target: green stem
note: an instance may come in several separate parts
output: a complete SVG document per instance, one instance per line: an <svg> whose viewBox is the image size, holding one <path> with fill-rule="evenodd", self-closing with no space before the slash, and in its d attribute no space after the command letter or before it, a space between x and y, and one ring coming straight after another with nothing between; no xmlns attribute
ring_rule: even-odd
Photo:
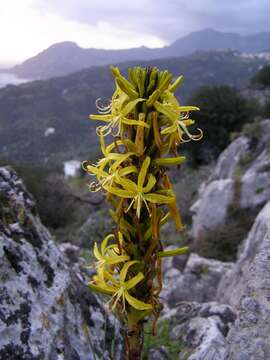
<svg viewBox="0 0 270 360"><path fill-rule="evenodd" d="M144 328L142 320L138 319L138 315L136 309L135 311L131 310L131 311L128 315L128 330L126 331L125 338L125 344L126 348L125 355L125 360L141 360L141 358L143 347L143 332Z"/></svg>

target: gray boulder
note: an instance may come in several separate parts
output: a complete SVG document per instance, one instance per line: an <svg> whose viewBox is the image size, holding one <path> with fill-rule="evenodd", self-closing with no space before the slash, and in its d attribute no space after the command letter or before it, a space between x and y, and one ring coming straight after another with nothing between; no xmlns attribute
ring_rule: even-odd
<svg viewBox="0 0 270 360"><path fill-rule="evenodd" d="M193 214L193 222L191 234L194 239L199 239L206 232L226 223L230 214L229 210L231 204L235 208L255 211L266 203L270 197L270 151L269 147L270 139L270 119L268 119L256 124L261 134L257 139L255 143L245 136L241 136L232 142L219 157L215 168L212 174L207 181L202 184L199 190L197 201L192 205L190 209Z"/></svg>
<svg viewBox="0 0 270 360"><path fill-rule="evenodd" d="M186 359L193 360L226 360L226 336L231 326L235 319L235 315L231 307L227 305L223 305L213 302L201 304L193 302L183 302L163 316L163 319L168 319L172 325L172 329L170 335L171 339L178 339L181 344L182 349L178 356L180 360Z"/></svg>
<svg viewBox="0 0 270 360"><path fill-rule="evenodd" d="M223 275L232 268L233 264L210 259L203 258L193 252L189 257L185 267L182 272L178 269L173 267L166 270L164 278L164 287L161 296L162 298L170 308L175 307L178 302L185 301L190 301L205 302L214 300L216 296L216 293L219 282Z"/></svg>
<svg viewBox="0 0 270 360"><path fill-rule="evenodd" d="M237 319L228 334L227 358L235 360L270 360L270 343L269 339L270 327L270 255L270 202L268 202L258 216L239 254L239 258L233 270L227 273L220 283L218 294L219 300L233 305L237 311Z"/></svg>
<svg viewBox="0 0 270 360"><path fill-rule="evenodd" d="M251 165L243 175L241 181L240 206L242 208L248 208L252 209L265 203L270 197L270 151L266 149L251 163Z"/></svg>
<svg viewBox="0 0 270 360"><path fill-rule="evenodd" d="M240 136L231 143L220 155L218 159L217 164L212 175L211 174L210 180L217 180L233 178L234 173L238 165L241 158L246 155L249 149L250 140L244 136Z"/></svg>
<svg viewBox="0 0 270 360"><path fill-rule="evenodd" d="M203 235L204 232L211 230L217 227L222 224L226 221L227 213L227 209L230 203L232 202L234 193L234 181L231 179L221 179L212 181L200 191L199 197L197 201L193 204L190 210L194 213L191 233L192 237L196 239Z"/></svg>
<svg viewBox="0 0 270 360"><path fill-rule="evenodd" d="M243 243L239 250L239 254L237 262L234 267L225 274L220 281L217 293L217 299L222 302L227 303L233 306L238 306L241 297L246 290L247 283L250 273L251 265L257 255L262 252L261 247L266 239L266 235L270 233L270 202L268 202L258 215L251 230L250 231L247 238ZM270 251L268 255L270 256Z"/></svg>
<svg viewBox="0 0 270 360"><path fill-rule="evenodd" d="M53 241L51 235L41 223L36 210L35 202L24 186L22 182L11 168L1 167L0 172L0 360L61 360L91 360L116 358L111 352L112 347L120 356L121 350L119 335L119 329L105 312L95 295L91 293L85 284L85 279L74 272L71 268L69 260L59 249Z"/></svg>

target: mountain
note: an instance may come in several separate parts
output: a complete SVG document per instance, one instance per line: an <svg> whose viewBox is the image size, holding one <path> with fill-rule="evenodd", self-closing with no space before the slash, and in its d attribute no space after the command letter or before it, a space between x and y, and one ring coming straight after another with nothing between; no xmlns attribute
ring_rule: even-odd
<svg viewBox="0 0 270 360"><path fill-rule="evenodd" d="M53 45L44 51L9 70L11 72L20 77L35 79L45 79L57 76L67 75L71 73L91 66L113 64L126 61L141 60L149 60L159 58L177 57L190 54L195 51L202 50L225 49L232 49L244 52L254 53L262 51L266 49L270 41L270 33L261 33L253 35L243 36L233 33L225 33L210 29L206 29L200 31L194 32L177 40L169 46L153 49L142 47L123 50L107 50L90 48L86 49L79 47L75 42L64 42Z"/></svg>
<svg viewBox="0 0 270 360"><path fill-rule="evenodd" d="M95 134L96 123L88 120L88 113L96 113L95 102L96 98L109 99L113 89L112 77L107 66L105 67L93 67L67 76L41 81L42 80L22 84L18 86L10 85L0 90L0 156L13 162L39 164L60 164L64 161L72 159L78 159L95 158L98 140ZM179 92L182 103L186 102L196 88L203 85L212 85L225 84L241 88L246 87L249 80L266 61L262 59L245 58L232 51L211 51L209 52L198 52L188 56L168 59L161 59L153 61L128 62L120 65L121 70L126 74L128 66L140 65L145 66L157 66L161 69L167 69L175 75L184 74L185 80Z"/></svg>

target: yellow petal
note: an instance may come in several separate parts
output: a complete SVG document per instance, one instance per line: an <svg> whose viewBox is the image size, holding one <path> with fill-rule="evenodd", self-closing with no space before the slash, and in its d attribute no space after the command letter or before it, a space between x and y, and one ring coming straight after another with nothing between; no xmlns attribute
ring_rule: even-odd
<svg viewBox="0 0 270 360"><path fill-rule="evenodd" d="M120 197L127 198L132 198L137 195L133 193L135 192L133 192L116 188L112 186L108 187L105 186L104 188L110 193Z"/></svg>
<svg viewBox="0 0 270 360"><path fill-rule="evenodd" d="M174 124L168 127L164 128L161 132L162 135L170 134L175 132L176 130L177 132L177 124L174 123Z"/></svg>
<svg viewBox="0 0 270 360"><path fill-rule="evenodd" d="M121 113L123 117L127 116L135 107L139 102L144 101L144 99L142 98L138 98L138 99L128 102L128 104L122 109Z"/></svg>
<svg viewBox="0 0 270 360"><path fill-rule="evenodd" d="M179 108L178 106L178 110L181 112L197 111L201 110L200 109L200 108L193 106L180 106Z"/></svg>
<svg viewBox="0 0 270 360"><path fill-rule="evenodd" d="M158 119L157 113L156 111L152 113L152 117L153 129L155 143L160 150L162 147L162 142L160 137L160 133Z"/></svg>
<svg viewBox="0 0 270 360"><path fill-rule="evenodd" d="M125 288L128 290L134 287L140 282L144 279L144 276L141 272L139 273L131 279L126 282L125 284Z"/></svg>
<svg viewBox="0 0 270 360"><path fill-rule="evenodd" d="M93 283L89 283L88 286L89 288L95 292L107 295L110 295L114 293L115 292L112 288L112 290L107 290L109 289L105 288L102 286L97 285Z"/></svg>
<svg viewBox="0 0 270 360"><path fill-rule="evenodd" d="M150 173L147 184L144 188L143 186L143 191L144 193L148 193L153 188L156 183L156 178L151 174Z"/></svg>
<svg viewBox="0 0 270 360"><path fill-rule="evenodd" d="M102 255L100 253L98 249L97 243L95 242L93 251L94 255L95 256L97 260L101 260L102 259Z"/></svg>
<svg viewBox="0 0 270 360"><path fill-rule="evenodd" d="M179 248L171 250L164 251L158 252L158 257L160 258L173 256L177 256L183 254L187 252L189 248L187 247L182 247L180 248Z"/></svg>
<svg viewBox="0 0 270 360"><path fill-rule="evenodd" d="M171 92L175 92L177 88L181 85L184 79L183 75L180 75L169 87L169 91Z"/></svg>
<svg viewBox="0 0 270 360"><path fill-rule="evenodd" d="M110 255L110 256L106 262L108 265L112 265L129 260L131 258L127 255Z"/></svg>
<svg viewBox="0 0 270 360"><path fill-rule="evenodd" d="M138 176L138 188L139 192L142 192L142 190L144 183L147 172L150 164L151 160L149 156L147 156L144 160L142 164L141 169Z"/></svg>
<svg viewBox="0 0 270 360"><path fill-rule="evenodd" d="M128 291L125 291L124 296L128 303L134 308L138 310L148 310L152 309L152 305L144 302L135 298L128 293Z"/></svg>
<svg viewBox="0 0 270 360"><path fill-rule="evenodd" d="M127 274L127 273L129 269L133 264L138 263L138 261L134 260L133 261L129 261L125 263L122 269L121 269L119 278L120 280L120 284L124 284Z"/></svg>
<svg viewBox="0 0 270 360"><path fill-rule="evenodd" d="M106 236L103 240L101 244L101 252L102 256L104 256L106 252L107 245L109 240L114 238L114 234L110 234Z"/></svg>
<svg viewBox="0 0 270 360"><path fill-rule="evenodd" d="M184 156L179 156L181 157L167 158L158 158L154 160L154 164L160 166L181 165L186 159L186 157Z"/></svg>
<svg viewBox="0 0 270 360"><path fill-rule="evenodd" d="M123 118L122 121L124 124L130 125L141 126L147 128L149 128L149 125L146 123L142 121L138 120L133 120L125 118Z"/></svg>
<svg viewBox="0 0 270 360"><path fill-rule="evenodd" d="M164 204L168 204L175 200L173 196L167 196L154 193L149 193L151 194L145 194L144 197L147 201L154 203Z"/></svg>
<svg viewBox="0 0 270 360"><path fill-rule="evenodd" d="M111 115L98 115L92 114L88 117L92 120L98 120L102 121L109 122L113 119L113 116Z"/></svg>
<svg viewBox="0 0 270 360"><path fill-rule="evenodd" d="M126 179L122 177L117 176L115 180L116 182L122 186L125 190L130 191L134 193L135 193L139 190L137 190L137 186L132 180Z"/></svg>
<svg viewBox="0 0 270 360"><path fill-rule="evenodd" d="M147 101L146 104L148 107L154 106L152 105L156 102L154 101L157 101L161 93L159 89L156 89L151 95Z"/></svg>
<svg viewBox="0 0 270 360"><path fill-rule="evenodd" d="M154 104L155 109L164 115L169 119L172 121L174 121L178 119L178 113L176 111L172 111L168 106L164 105L157 101Z"/></svg>

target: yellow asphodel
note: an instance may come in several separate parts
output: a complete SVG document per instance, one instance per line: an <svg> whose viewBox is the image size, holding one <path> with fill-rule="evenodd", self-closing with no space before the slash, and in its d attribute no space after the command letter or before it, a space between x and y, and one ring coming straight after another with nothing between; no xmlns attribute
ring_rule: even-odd
<svg viewBox="0 0 270 360"><path fill-rule="evenodd" d="M198 129L199 133L194 135L190 133L187 127L195 123L192 119L188 119L188 115L190 111L198 111L200 108L193 106L176 106L176 104L171 103L167 103L163 104L157 101L156 101L154 105L157 111L161 113L170 120L171 123L172 124L161 130L161 135L173 135L177 134L180 142L186 142L191 140L198 141L202 139L203 133L201 129ZM182 136L186 135L187 137L186 139Z"/></svg>
<svg viewBox="0 0 270 360"><path fill-rule="evenodd" d="M122 189L117 187L111 186L105 187L106 190L111 193L120 197L132 199L127 210L125 211L129 211L133 204L136 211L137 218L139 219L142 206L143 202L150 214L150 210L147 202L153 203L164 204L168 204L174 201L174 196L170 196L157 193L150 193L150 192L156 183L156 178L151 174L149 174L147 183L144 187L144 185L151 159L147 156L144 160L142 164L141 169L138 175L137 184L131 180L123 177L117 177L115 180L118 184L122 186Z"/></svg>
<svg viewBox="0 0 270 360"><path fill-rule="evenodd" d="M134 109L138 103L145 100L139 97L138 99L130 101L126 104L120 103L121 107L119 107L119 103L117 101L117 99L112 101L111 110L111 114L90 115L90 119L103 121L108 123L107 125L101 126L97 128L98 135L102 134L107 135L112 132L113 136L119 136L123 129L123 124L128 125L133 125L138 126L149 127L149 125L142 121L136 120L132 120L126 117L131 113ZM117 104L115 107L115 101Z"/></svg>
<svg viewBox="0 0 270 360"><path fill-rule="evenodd" d="M131 295L130 295L129 291L133 288L140 282L144 279L144 275L141 272L136 275L127 281L126 279L129 268L134 264L139 262L134 260L126 262L120 272L118 281L108 271L100 272L94 277L94 281L90 282L89 287L93 290L108 295L112 295L110 302L112 305L112 309L114 309L119 301L122 300L122 308L125 312L125 303L126 301L134 308L138 310L152 310L152 305L135 298Z"/></svg>
<svg viewBox="0 0 270 360"><path fill-rule="evenodd" d="M94 245L94 256L96 257L97 261L95 264L96 268L102 273L106 270L106 265L114 265L128 260L131 258L127 255L123 254L118 254L119 250L118 246L119 245L115 244L108 245L109 240L113 239L115 237L114 234L109 234L102 240L100 251L99 250L96 242Z"/></svg>

